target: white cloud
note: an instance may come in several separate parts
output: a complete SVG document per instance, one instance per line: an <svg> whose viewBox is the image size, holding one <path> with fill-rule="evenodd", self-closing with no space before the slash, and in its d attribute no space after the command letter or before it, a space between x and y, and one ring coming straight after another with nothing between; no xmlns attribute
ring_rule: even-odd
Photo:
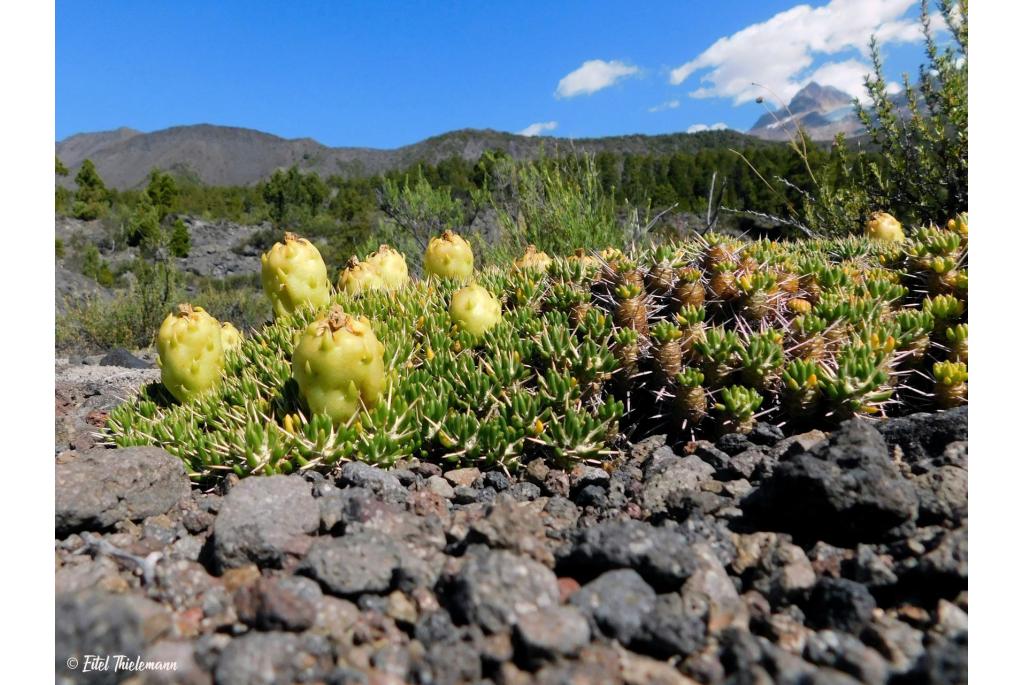
<svg viewBox="0 0 1024 685"><path fill-rule="evenodd" d="M686 133L694 133L706 131L714 131L725 130L729 127L723 122L718 122L710 125L700 123L691 125L686 131Z"/></svg>
<svg viewBox="0 0 1024 685"><path fill-rule="evenodd" d="M673 99L662 103L658 105L648 108L648 112L653 113L679 108L681 102L677 99Z"/></svg>
<svg viewBox="0 0 1024 685"><path fill-rule="evenodd" d="M542 122L534 123L519 132L519 135L530 137L536 136L546 132L552 131L556 129L559 123L555 121L549 121L547 122Z"/></svg>
<svg viewBox="0 0 1024 685"><path fill-rule="evenodd" d="M584 94L589 95L608 87L621 79L640 73L638 68L619 61L587 60L579 68L570 73L560 80L555 95L559 98L569 98Z"/></svg>
<svg viewBox="0 0 1024 685"><path fill-rule="evenodd" d="M815 8L808 5L800 5L779 13L764 22L749 26L730 36L721 38L694 59L672 70L669 82L678 85L700 72L700 85L689 94L696 98L715 97L731 98L736 105L762 97L788 102L797 91L812 80L839 88L855 96L863 95L862 78L868 70L868 48L871 36L875 34L880 44L917 42L922 39L917 13L908 14L908 9L918 4L915 0L832 0L828 5ZM856 50L862 57L828 61L829 57ZM933 29L945 29L941 17L933 16Z"/></svg>

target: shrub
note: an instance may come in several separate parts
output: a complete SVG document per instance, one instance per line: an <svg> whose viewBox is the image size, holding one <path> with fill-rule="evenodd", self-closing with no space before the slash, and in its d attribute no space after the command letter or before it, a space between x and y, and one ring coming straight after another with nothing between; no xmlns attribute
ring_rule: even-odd
<svg viewBox="0 0 1024 685"><path fill-rule="evenodd" d="M191 248L191 240L189 231L182 219L178 218L174 222L169 242L169 251L173 257L183 258L188 256Z"/></svg>

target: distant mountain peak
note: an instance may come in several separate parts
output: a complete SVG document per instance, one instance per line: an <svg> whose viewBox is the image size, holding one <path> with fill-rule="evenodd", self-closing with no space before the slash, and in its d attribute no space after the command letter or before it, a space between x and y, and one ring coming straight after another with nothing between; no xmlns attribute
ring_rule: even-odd
<svg viewBox="0 0 1024 685"><path fill-rule="evenodd" d="M849 134L858 132L862 127L852 107L853 97L837 88L812 81L799 90L793 97L788 105L773 112L766 113L758 119L748 133L766 140L788 140L801 125L813 140L830 140L840 132Z"/></svg>

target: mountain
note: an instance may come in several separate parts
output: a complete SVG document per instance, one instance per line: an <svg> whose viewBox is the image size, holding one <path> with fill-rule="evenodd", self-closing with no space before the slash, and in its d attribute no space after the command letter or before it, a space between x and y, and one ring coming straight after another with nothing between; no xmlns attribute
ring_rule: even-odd
<svg viewBox="0 0 1024 685"><path fill-rule="evenodd" d="M765 145L763 141L735 131L710 131L691 134L635 135L580 139L524 136L491 130L465 129L451 132L395 149L329 147L309 138L289 139L250 129L202 124L169 128L148 133L123 128L106 132L76 134L56 143L56 154L72 172L61 181L68 184L85 159L91 159L108 186L123 189L141 186L153 167L182 174L211 185L248 185L270 176L275 170L296 165L303 170L314 170L323 175L339 174L348 177L380 173L408 167L419 162L434 164L454 156L475 161L485 150L500 149L517 159L533 159L543 154L569 150L642 154L691 153L708 148Z"/></svg>
<svg viewBox="0 0 1024 685"><path fill-rule="evenodd" d="M766 140L779 141L789 140L796 131L798 126L802 126L812 140L830 141L840 132L850 135L857 135L863 128L853 109L852 96L831 86L823 86L815 82L811 82L795 94L788 106L761 116L747 134Z"/></svg>

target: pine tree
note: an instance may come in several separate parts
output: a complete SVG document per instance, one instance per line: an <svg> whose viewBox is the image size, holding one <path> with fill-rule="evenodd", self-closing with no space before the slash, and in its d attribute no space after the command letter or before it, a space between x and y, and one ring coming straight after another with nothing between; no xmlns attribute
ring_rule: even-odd
<svg viewBox="0 0 1024 685"><path fill-rule="evenodd" d="M190 233L182 219L178 218L174 223L169 242L169 249L172 256L180 258L187 257L190 251L191 245Z"/></svg>
<svg viewBox="0 0 1024 685"><path fill-rule="evenodd" d="M74 217L84 220L94 220L104 215L109 207L110 201L110 194L91 160L86 159L75 178L77 187L73 209Z"/></svg>

